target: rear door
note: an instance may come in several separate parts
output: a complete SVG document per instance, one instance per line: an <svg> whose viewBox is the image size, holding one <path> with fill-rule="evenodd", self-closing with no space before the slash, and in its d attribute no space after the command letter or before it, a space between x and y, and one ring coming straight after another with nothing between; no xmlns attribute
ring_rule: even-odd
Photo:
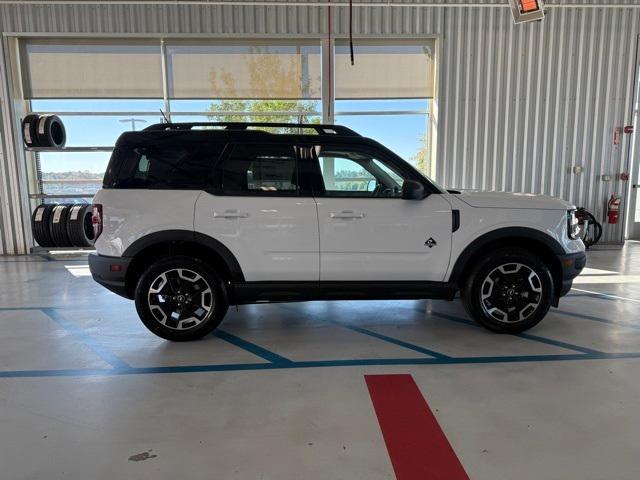
<svg viewBox="0 0 640 480"><path fill-rule="evenodd" d="M246 281L319 281L319 243L316 205L312 195L301 187L298 158L295 146L290 143L238 143L229 146L231 152L216 166L214 186L211 192L204 192L197 201L195 213L195 230L208 235L221 242L233 253L240 264Z"/></svg>
<svg viewBox="0 0 640 480"><path fill-rule="evenodd" d="M413 175L404 171L383 152L368 147L323 145L315 147L314 156L320 170L323 184L316 196L320 237L320 277L322 281L443 281L448 266L451 248L452 220L451 206L440 194L432 194L421 200L403 200L401 196L403 182Z"/></svg>

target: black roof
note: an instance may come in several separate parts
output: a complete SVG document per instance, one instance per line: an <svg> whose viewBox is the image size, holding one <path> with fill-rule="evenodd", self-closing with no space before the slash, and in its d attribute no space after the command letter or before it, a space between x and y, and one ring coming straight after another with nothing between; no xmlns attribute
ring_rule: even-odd
<svg viewBox="0 0 640 480"><path fill-rule="evenodd" d="M224 130L237 132L241 131L245 131L255 127L268 127L289 128L292 130L315 130L316 134L321 135L332 135L359 137L358 133L346 127L340 125L322 124L284 123L258 122L197 122L193 123L162 123L154 124L144 129L144 131L178 131L193 130L199 127L224 127ZM275 133L262 130L257 130L264 133L273 134Z"/></svg>
<svg viewBox="0 0 640 480"><path fill-rule="evenodd" d="M321 139L328 140L332 143L348 145L366 145L384 150L394 157L401 158L396 154L375 140L363 136L345 126L328 124L275 123L263 122L199 122L195 123L160 123L152 125L142 130L125 132L116 140L116 148L138 147L145 145L153 146L170 145L177 141L187 142L218 141L242 141L275 143L295 141L307 144L317 142ZM290 131L282 133L275 133L258 127L276 127L285 128ZM313 129L313 133L308 132Z"/></svg>
<svg viewBox="0 0 640 480"><path fill-rule="evenodd" d="M341 125L319 124L252 122L199 122L195 123L161 123L152 125L140 131L124 132L117 140L113 156L117 156L119 151L146 146L161 148L174 146L178 142L182 142L200 144L204 142L254 142L267 143L298 142L305 145L312 145L319 141L324 144L356 145L372 148L386 153L386 158L393 162L401 171L407 172L409 178L416 179L425 184L429 191L436 192L441 191L421 175L397 154L375 140L365 137L350 129ZM258 127L279 127L291 130L284 133L273 133ZM307 131L312 129L315 133L311 134ZM109 169L114 160L112 156ZM108 169L105 179L110 174Z"/></svg>

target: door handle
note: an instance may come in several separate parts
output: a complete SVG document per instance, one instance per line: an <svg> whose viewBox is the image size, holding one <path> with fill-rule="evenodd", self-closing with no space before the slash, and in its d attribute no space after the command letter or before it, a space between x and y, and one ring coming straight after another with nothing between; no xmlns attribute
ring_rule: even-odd
<svg viewBox="0 0 640 480"><path fill-rule="evenodd" d="M350 219L359 218L361 219L365 217L365 213L357 213L351 210L344 210L338 213L334 212L330 212L330 218L341 219Z"/></svg>
<svg viewBox="0 0 640 480"><path fill-rule="evenodd" d="M214 211L213 213L213 217L216 218L246 218L250 215L246 212L240 212L237 210L226 210L223 212L218 212Z"/></svg>

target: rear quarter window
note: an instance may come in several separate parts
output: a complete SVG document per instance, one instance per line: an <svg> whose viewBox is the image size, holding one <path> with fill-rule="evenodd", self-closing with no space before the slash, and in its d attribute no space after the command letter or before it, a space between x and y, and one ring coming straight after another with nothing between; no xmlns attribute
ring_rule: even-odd
<svg viewBox="0 0 640 480"><path fill-rule="evenodd" d="M130 144L117 146L114 150L109 168L105 176L105 188L134 189L205 189L209 184L214 164L221 154L225 146L225 142L160 142L154 145L140 145Z"/></svg>

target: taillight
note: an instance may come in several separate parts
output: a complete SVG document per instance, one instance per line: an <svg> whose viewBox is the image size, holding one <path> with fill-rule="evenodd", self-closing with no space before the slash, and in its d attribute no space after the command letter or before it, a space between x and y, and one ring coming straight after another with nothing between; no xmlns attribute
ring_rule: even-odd
<svg viewBox="0 0 640 480"><path fill-rule="evenodd" d="M103 230L103 209L101 204L93 204L92 209L92 223L94 235L94 241L98 239Z"/></svg>

